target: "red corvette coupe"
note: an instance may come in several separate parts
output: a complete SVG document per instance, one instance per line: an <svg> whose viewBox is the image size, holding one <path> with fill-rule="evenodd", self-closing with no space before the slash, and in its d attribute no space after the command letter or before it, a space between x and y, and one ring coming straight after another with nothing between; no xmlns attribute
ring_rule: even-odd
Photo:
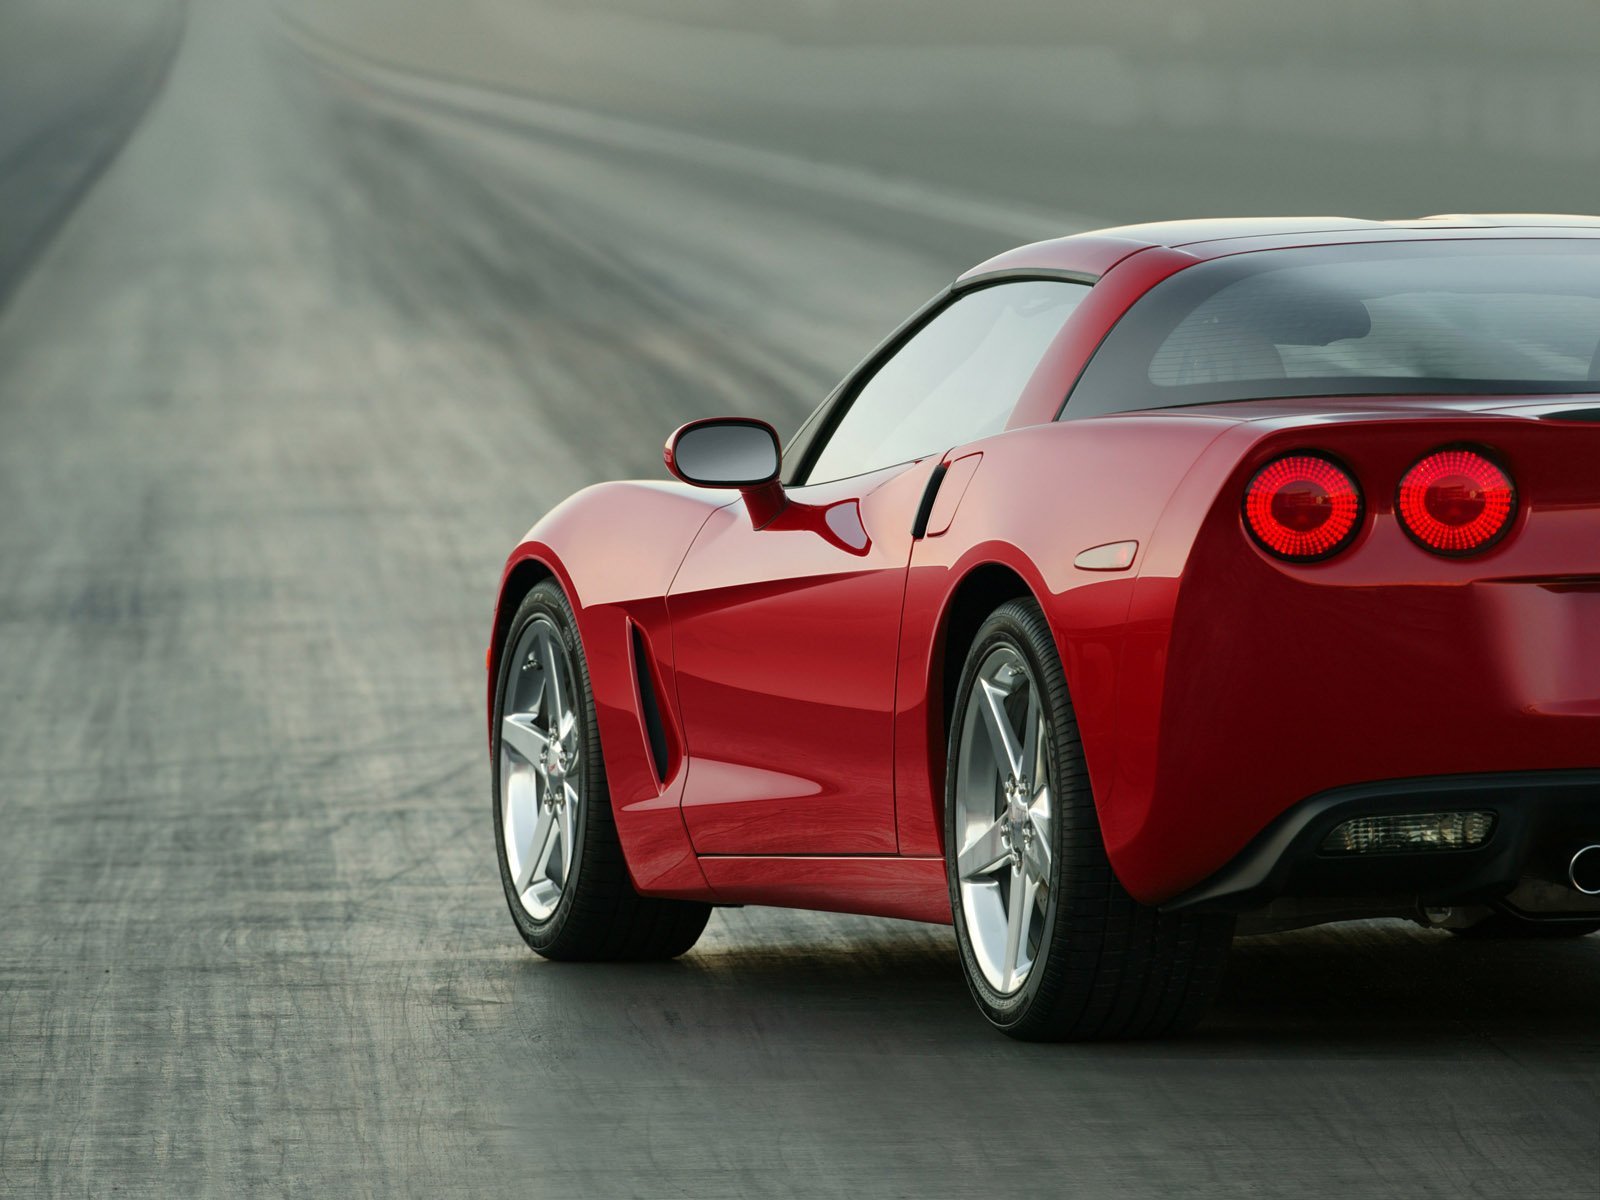
<svg viewBox="0 0 1600 1200"><path fill-rule="evenodd" d="M516 928L539 954L566 959L669 957L690 948L718 903L796 906L954 923L962 966L980 1010L1003 1032L1032 1039L1152 1036L1193 1025L1213 997L1231 936L1358 917L1401 916L1470 936L1578 936L1600 928L1600 218L1538 217L1185 221L1115 229L1022 247L970 270L897 330L819 406L782 453L770 425L747 417L695 421L671 435L665 461L676 482L612 482L578 493L536 524L506 562L488 659L495 836Z"/></svg>

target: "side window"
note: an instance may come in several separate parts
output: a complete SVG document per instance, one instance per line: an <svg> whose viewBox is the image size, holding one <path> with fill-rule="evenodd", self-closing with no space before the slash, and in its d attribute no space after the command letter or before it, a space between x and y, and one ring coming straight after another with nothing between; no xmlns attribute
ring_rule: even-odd
<svg viewBox="0 0 1600 1200"><path fill-rule="evenodd" d="M959 297L920 330L861 387L810 470L807 483L829 482L907 461L1000 431L1046 350L1072 310L1088 294L1088 285L1057 280L1036 280L992 285Z"/></svg>

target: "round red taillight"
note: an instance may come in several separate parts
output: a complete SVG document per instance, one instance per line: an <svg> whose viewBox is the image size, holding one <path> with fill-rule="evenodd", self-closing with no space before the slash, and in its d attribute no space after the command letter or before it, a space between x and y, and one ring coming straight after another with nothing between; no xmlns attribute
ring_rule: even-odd
<svg viewBox="0 0 1600 1200"><path fill-rule="evenodd" d="M1246 527L1262 547L1279 558L1303 562L1325 558L1342 550L1356 535L1364 507L1356 480L1335 462L1311 453L1294 453L1275 460L1262 467L1250 481L1243 500Z"/></svg>
<svg viewBox="0 0 1600 1200"><path fill-rule="evenodd" d="M1516 490L1507 472L1480 452L1460 448L1436 451L1408 469L1399 486L1396 507L1403 528L1416 541L1430 551L1445 555L1465 555L1485 550L1509 530L1516 507Z"/></svg>

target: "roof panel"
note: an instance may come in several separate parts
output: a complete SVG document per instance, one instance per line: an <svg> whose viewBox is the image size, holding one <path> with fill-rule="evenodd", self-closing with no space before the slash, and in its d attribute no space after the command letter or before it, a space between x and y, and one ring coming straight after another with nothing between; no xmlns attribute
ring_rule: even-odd
<svg viewBox="0 0 1600 1200"><path fill-rule="evenodd" d="M1600 216L1549 214L1456 214L1390 221L1335 217L1262 217L1185 220L1118 226L1036 243L1005 252L965 273L962 279L1003 270L1064 270L1100 275L1127 256L1152 247L1178 248L1200 260L1248 251L1343 242L1468 239L1502 236L1552 236L1553 231L1566 231L1573 237L1589 238L1600 234Z"/></svg>

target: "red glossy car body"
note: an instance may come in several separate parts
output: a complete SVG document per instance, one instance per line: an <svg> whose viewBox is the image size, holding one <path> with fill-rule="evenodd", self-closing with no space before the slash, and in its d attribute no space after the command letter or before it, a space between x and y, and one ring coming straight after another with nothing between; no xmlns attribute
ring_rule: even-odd
<svg viewBox="0 0 1600 1200"><path fill-rule="evenodd" d="M865 475L768 494L777 517L758 529L738 494L664 482L610 482L575 495L537 523L507 561L491 650L490 680L518 599L539 579L555 576L573 603L588 659L616 823L635 886L642 894L951 920L940 820L950 694L967 639L994 603L1026 591L1043 607L1065 667L1109 858L1126 890L1150 906L1196 897L1307 798L1363 787L1404 796L1414 780L1534 782L1589 788L1600 758L1600 398L1561 394L1260 399L1059 420L1065 398L1117 321L1158 283L1205 261L1299 247L1522 240L1594 246L1600 223L1582 218L1451 218L1396 224L1331 220L1190 222L1107 231L1020 248L973 269L956 291L1007 277L1093 281L1017 399L1003 433ZM1401 476L1429 451L1459 443L1489 448L1515 479L1519 502L1512 532L1482 554L1456 559L1427 552L1398 525L1394 500ZM1252 474L1282 453L1308 448L1335 458L1358 480L1366 502L1352 545L1324 562L1274 559L1245 533L1240 506ZM1137 543L1131 563L1079 567L1080 552L1114 543ZM1272 899L1239 884L1236 909ZM913 532L927 494L926 529Z"/></svg>

